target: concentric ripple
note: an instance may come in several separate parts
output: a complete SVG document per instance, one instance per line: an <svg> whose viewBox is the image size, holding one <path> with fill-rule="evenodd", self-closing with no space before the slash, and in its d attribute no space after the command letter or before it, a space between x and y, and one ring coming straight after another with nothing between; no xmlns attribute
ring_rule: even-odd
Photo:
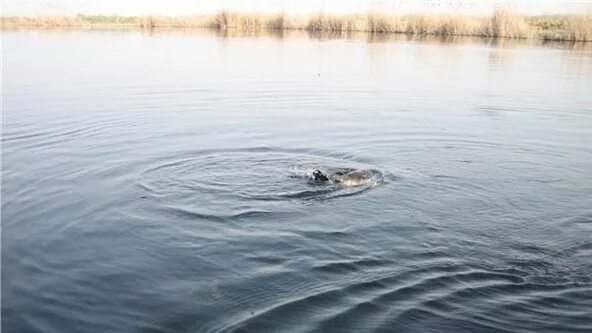
<svg viewBox="0 0 592 333"><path fill-rule="evenodd" d="M267 149L246 149L242 150L204 152L181 158L175 158L150 168L141 174L138 185L146 192L145 197L158 200L161 205L180 213L211 217L234 217L269 212L281 205L306 202L313 200L323 200L359 194L380 184L383 180L382 173L372 166L345 159L298 152L278 151ZM359 186L349 187L336 184L319 184L311 181L310 174L316 167L327 171L364 169L369 170L372 176L368 181Z"/></svg>

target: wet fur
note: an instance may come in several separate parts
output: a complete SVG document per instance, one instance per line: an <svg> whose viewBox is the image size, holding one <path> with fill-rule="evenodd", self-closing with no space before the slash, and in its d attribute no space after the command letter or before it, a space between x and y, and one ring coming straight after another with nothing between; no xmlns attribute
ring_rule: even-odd
<svg viewBox="0 0 592 333"><path fill-rule="evenodd" d="M356 170L347 173L341 174L335 173L332 178L332 182L340 184L344 186L358 186L366 184L369 180L373 178L373 174L367 170Z"/></svg>
<svg viewBox="0 0 592 333"><path fill-rule="evenodd" d="M341 171L337 171L332 174L324 174L321 170L316 169L312 173L313 178L315 182L329 182L340 185L348 187L360 186L366 184L369 180L373 178L372 172L368 170L359 170Z"/></svg>

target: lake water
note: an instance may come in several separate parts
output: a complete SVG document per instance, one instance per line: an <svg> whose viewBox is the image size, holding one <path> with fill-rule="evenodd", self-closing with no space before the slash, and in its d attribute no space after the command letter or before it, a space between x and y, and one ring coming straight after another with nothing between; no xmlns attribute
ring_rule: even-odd
<svg viewBox="0 0 592 333"><path fill-rule="evenodd" d="M2 332L592 332L592 45L538 43L506 40L417 38L362 35L332 36L301 33L242 35L197 31L3 31L2 208ZM314 169L350 168L378 170L383 176L370 186L348 188L311 182L305 176Z"/></svg>

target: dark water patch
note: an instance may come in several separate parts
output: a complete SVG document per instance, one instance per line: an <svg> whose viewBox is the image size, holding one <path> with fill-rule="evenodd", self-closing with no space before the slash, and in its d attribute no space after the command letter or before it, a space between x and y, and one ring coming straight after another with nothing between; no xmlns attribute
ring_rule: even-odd
<svg viewBox="0 0 592 333"><path fill-rule="evenodd" d="M249 259L254 261L259 262L270 265L280 265L287 261L287 258L270 255L266 256L258 256L250 257Z"/></svg>
<svg viewBox="0 0 592 333"><path fill-rule="evenodd" d="M270 214L273 212L261 210L250 210L240 211L234 214L230 215L218 215L203 213L187 208L171 206L167 206L162 209L167 213L173 214L182 217L190 219L203 219L216 221L220 222L224 222L233 220L237 220L245 218L256 218L263 217L268 214Z"/></svg>
<svg viewBox="0 0 592 333"><path fill-rule="evenodd" d="M335 239L337 240L342 239L353 236L349 231L345 230L344 231L338 230L333 231L329 230L308 230L301 233L303 236L321 240L324 239Z"/></svg>
<svg viewBox="0 0 592 333"><path fill-rule="evenodd" d="M312 268L314 271L318 271L324 273L337 274L341 274L349 272L366 271L370 269L377 268L379 269L394 264L394 262L389 260L371 259L359 259L361 260L326 262L322 262L316 265Z"/></svg>

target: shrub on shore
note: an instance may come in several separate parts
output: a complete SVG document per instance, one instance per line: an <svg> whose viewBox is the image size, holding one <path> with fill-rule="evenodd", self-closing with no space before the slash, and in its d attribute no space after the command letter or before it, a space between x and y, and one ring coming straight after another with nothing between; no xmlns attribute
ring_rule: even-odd
<svg viewBox="0 0 592 333"><path fill-rule="evenodd" d="M485 29L485 35L491 37L526 38L532 36L532 31L527 24L525 18L516 14L509 10L498 8L494 12L490 18Z"/></svg>

